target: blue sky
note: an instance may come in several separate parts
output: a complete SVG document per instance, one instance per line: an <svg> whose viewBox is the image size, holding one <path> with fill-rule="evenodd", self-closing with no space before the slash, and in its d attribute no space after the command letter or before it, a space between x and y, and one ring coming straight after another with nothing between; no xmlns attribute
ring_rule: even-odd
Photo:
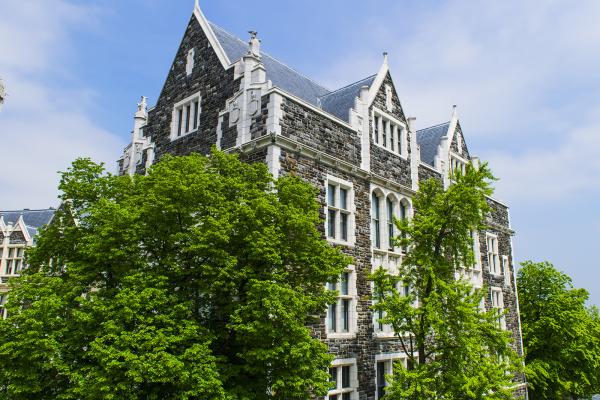
<svg viewBox="0 0 600 400"><path fill-rule="evenodd" d="M332 89L376 73L384 51L389 51L392 74L406 113L417 118L418 129L450 119L451 106L456 103L471 152L490 162L498 178L497 197L511 205L516 260L549 260L573 277L576 285L590 289L593 303L600 305L600 272L596 248L600 231L600 80L600 27L600 1L528 1L476 2L464 0L366 1L200 0L201 6L208 19L245 39L249 29L258 30L264 50ZM147 95L154 104L192 11L193 0L88 0L0 0L0 73L10 94L0 116L0 140L5 170L0 179L0 209L55 207L57 175L76 157L86 155L105 162L112 170L132 127L132 116L140 95Z"/></svg>

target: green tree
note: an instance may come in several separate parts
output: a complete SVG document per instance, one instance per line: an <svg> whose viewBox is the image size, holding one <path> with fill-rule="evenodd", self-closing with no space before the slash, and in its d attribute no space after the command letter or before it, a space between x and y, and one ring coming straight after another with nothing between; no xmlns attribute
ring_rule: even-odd
<svg viewBox="0 0 600 400"><path fill-rule="evenodd" d="M382 316L381 323L390 324L408 357L408 368L397 362L384 398L391 399L512 399L512 382L521 364L511 346L510 334L500 328L498 311L493 310L485 312L480 309L485 290L476 290L464 279L455 279L461 268L474 265L473 241L471 232L484 229L486 214L489 210L486 197L492 193L491 184L493 177L485 163L477 169L468 164L465 174L457 173L453 176L453 183L446 191L437 180L424 181L414 199L415 217L411 220L395 221L402 234L395 241L409 250L396 276L380 268L373 274L375 309ZM404 287L411 288L407 295Z"/></svg>
<svg viewBox="0 0 600 400"><path fill-rule="evenodd" d="M211 156L165 157L144 176L125 177L106 174L102 166L85 159L76 160L60 181L63 204L52 224L43 230L27 256L31 268L12 284L8 305L9 318L0 324L0 399L302 399L325 394L329 386L327 369L332 359L325 344L311 336L312 315L320 315L335 295L326 289L325 283L337 279L350 260L322 239L317 227L321 224L315 189L297 178L289 176L274 180L264 164L244 164L235 156L214 151Z"/></svg>
<svg viewBox="0 0 600 400"><path fill-rule="evenodd" d="M559 271L550 262L523 262L517 278L519 293L523 335L526 358L526 373L530 386L530 397L535 400L556 399L588 399L600 391L600 317L597 307L586 307L586 302L589 296L587 290L574 288L570 277Z"/></svg>

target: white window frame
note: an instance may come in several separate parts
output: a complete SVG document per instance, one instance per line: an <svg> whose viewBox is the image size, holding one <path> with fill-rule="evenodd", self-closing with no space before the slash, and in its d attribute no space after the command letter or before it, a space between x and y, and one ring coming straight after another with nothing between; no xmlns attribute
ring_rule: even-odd
<svg viewBox="0 0 600 400"><path fill-rule="evenodd" d="M468 164L468 160L452 152L451 154L450 152L450 173L454 173L456 169L460 168L461 171L463 175L466 173L466 165Z"/></svg>
<svg viewBox="0 0 600 400"><path fill-rule="evenodd" d="M330 368L336 368L337 377L336 378L337 386L328 391L328 394L326 400L332 399L332 396L338 396L336 400L341 400L344 393L350 393L350 400L358 400L358 374L356 360L355 358L348 358L346 359L335 359L332 363ZM350 367L350 381L348 387L342 387L342 367Z"/></svg>
<svg viewBox="0 0 600 400"><path fill-rule="evenodd" d="M350 246L354 246L355 240L355 209L353 183L349 181L333 176L327 175L325 182L325 234L328 242L335 244ZM347 215L347 240L343 239L341 233L341 214ZM347 192L346 205L346 209L340 208L340 189L345 189ZM329 227L330 225L330 211L335 211L334 231L334 236L330 237ZM335 205L330 207L329 202L329 195L330 185L335 187L334 199Z"/></svg>
<svg viewBox="0 0 600 400"><path fill-rule="evenodd" d="M201 99L200 91L176 103L173 108L171 123L171 141L179 139L200 130L202 109L201 104ZM190 107L189 113L194 113L193 105L197 100L197 114L195 122L196 126L194 129L194 124L193 117L189 118L187 108ZM181 110L181 120L179 117L179 113ZM188 125L188 129L186 129L186 124Z"/></svg>
<svg viewBox="0 0 600 400"><path fill-rule="evenodd" d="M23 244L15 245L14 243L13 245L9 245L3 250L7 253L3 257L3 262L2 269L0 272L0 276L11 277L19 276L21 271L26 268L24 261L24 253L26 246ZM10 266L11 271L8 270Z"/></svg>
<svg viewBox="0 0 600 400"><path fill-rule="evenodd" d="M385 375L391 375L393 372L393 367L394 363L398 360L402 360L405 368L407 367L408 358L406 354L402 352L398 353L387 353L379 354L375 355L375 398L376 400L380 399L379 387L379 381L378 383L379 375L378 365L381 361L384 363ZM385 388L389 385L386 380Z"/></svg>
<svg viewBox="0 0 600 400"><path fill-rule="evenodd" d="M502 272L500 262L498 246L498 235L490 233L486 233L486 252L487 256L488 270L491 275L497 276L501 276Z"/></svg>
<svg viewBox="0 0 600 400"><path fill-rule="evenodd" d="M390 114L373 106L372 116L373 126L373 131L372 136L373 140L373 144L389 152L397 155L405 159L408 159L408 142L407 138L408 134L408 128L405 124ZM377 128L375 125L376 121L378 124ZM394 143L392 151L392 142Z"/></svg>
<svg viewBox="0 0 600 400"><path fill-rule="evenodd" d="M336 282L328 283L326 287L331 290L337 290L338 294L336 298L336 302L327 306L325 325L327 338L332 339L342 339L355 337L358 329L357 322L358 322L357 303L358 296L356 282L356 269L354 265L349 265L342 273L348 273L348 294L342 294L341 285L341 278ZM343 308L344 300L349 301L348 310L348 331L343 331ZM331 308L334 307L336 331L330 331Z"/></svg>
<svg viewBox="0 0 600 400"><path fill-rule="evenodd" d="M490 289L490 304L492 308L499 310L500 315L498 322L502 330L506 330L506 324L504 312L505 307L504 302L504 298L502 288L498 287L493 287L493 285Z"/></svg>
<svg viewBox="0 0 600 400"><path fill-rule="evenodd" d="M8 295L6 292L0 292L0 319L5 319L8 317L5 305L7 301Z"/></svg>
<svg viewBox="0 0 600 400"><path fill-rule="evenodd" d="M477 231L473 231L471 236L473 240L473 248L475 263L470 267L465 268L463 265L456 274L456 278L464 277L471 282L472 286L476 288L483 288L483 276L481 262L481 258L479 238L479 234Z"/></svg>

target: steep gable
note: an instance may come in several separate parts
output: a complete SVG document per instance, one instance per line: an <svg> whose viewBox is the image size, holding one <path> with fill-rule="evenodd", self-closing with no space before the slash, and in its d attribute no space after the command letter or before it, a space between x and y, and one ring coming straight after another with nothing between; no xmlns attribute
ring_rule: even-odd
<svg viewBox="0 0 600 400"><path fill-rule="evenodd" d="M407 123L406 117L390 73L388 70L379 88L372 103L373 107L374 106L389 113L404 123ZM387 111L387 88L391 88L392 104L392 111Z"/></svg>
<svg viewBox="0 0 600 400"><path fill-rule="evenodd" d="M467 159L470 159L468 148L459 122L457 121L452 140L450 150L459 155Z"/></svg>

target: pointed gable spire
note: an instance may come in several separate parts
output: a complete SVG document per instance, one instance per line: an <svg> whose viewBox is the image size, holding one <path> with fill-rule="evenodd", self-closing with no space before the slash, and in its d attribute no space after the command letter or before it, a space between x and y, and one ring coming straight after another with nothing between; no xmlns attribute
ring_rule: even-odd
<svg viewBox="0 0 600 400"><path fill-rule="evenodd" d="M368 102L369 107L374 100L389 71L388 56L388 52L383 52L383 58L382 63L373 83L370 88Z"/></svg>

